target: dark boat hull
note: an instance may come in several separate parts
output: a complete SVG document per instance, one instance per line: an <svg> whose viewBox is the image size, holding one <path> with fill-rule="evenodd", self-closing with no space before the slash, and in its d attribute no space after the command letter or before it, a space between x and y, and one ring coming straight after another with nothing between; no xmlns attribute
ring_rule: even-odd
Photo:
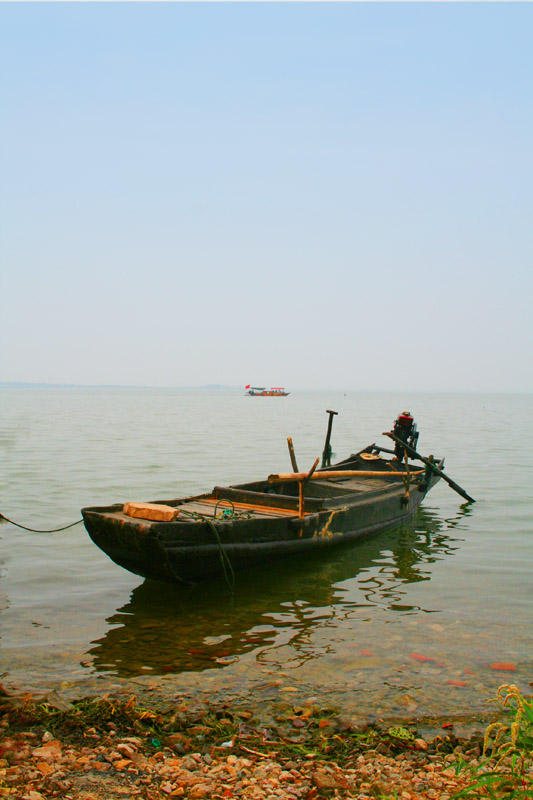
<svg viewBox="0 0 533 800"><path fill-rule="evenodd" d="M223 576L230 567L234 572L267 565L283 558L296 558L301 554L328 549L364 536L372 535L403 522L414 515L426 493L439 479L434 474L425 485L421 480L412 485L407 497L403 481L397 480L387 486L318 500L308 499L307 505L323 505L300 519L295 506L293 515L288 511L285 516L248 519L244 516L229 520L200 518L168 522L155 522L125 517L120 506L82 509L85 525L93 542L120 566L145 578L174 583L199 581ZM162 501L177 507L188 500ZM233 488L229 491L247 490L253 483ZM201 500L210 495L203 495L188 501ZM289 498L284 502L290 506Z"/></svg>

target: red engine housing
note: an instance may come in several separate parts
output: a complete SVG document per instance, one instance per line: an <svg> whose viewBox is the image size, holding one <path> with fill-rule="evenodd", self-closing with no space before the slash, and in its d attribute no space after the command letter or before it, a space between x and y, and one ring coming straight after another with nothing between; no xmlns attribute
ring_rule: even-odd
<svg viewBox="0 0 533 800"><path fill-rule="evenodd" d="M400 426L410 426L414 423L414 419L409 412L404 412L398 415L397 422Z"/></svg>

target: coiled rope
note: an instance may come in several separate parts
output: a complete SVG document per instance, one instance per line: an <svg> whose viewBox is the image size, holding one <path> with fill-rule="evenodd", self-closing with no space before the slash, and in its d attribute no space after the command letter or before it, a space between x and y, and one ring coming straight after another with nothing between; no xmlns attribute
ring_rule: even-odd
<svg viewBox="0 0 533 800"><path fill-rule="evenodd" d="M49 533L62 531L72 527L83 522L83 519L78 520L75 522L65 526L59 528L42 530L43 529L34 529L17 523L10 519L0 512L0 521L4 521L9 523L19 528L23 529L27 531L39 533Z"/></svg>

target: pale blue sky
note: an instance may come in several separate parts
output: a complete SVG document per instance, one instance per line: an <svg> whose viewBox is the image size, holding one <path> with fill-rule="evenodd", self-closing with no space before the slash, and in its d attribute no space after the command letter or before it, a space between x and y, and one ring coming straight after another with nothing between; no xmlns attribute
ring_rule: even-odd
<svg viewBox="0 0 533 800"><path fill-rule="evenodd" d="M533 391L532 252L533 186L533 6L528 3L427 3L1 4L0 8L1 190L1 381L179 386L212 384L284 385L288 388Z"/></svg>

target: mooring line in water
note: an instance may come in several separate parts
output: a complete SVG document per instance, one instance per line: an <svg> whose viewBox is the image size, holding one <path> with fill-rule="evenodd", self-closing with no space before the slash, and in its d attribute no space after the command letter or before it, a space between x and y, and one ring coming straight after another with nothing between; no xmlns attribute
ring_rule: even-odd
<svg viewBox="0 0 533 800"><path fill-rule="evenodd" d="M45 530L35 529L19 524L8 518L0 512L0 522L3 521L7 522L19 528L23 529L27 531L39 533L46 533L57 532L65 530L83 522L83 518L77 521L68 525L59 528L53 529L49 529Z"/></svg>
<svg viewBox="0 0 533 800"><path fill-rule="evenodd" d="M210 526L217 540L219 548L219 556L225 580L232 595L234 594L235 588L235 574L230 560L224 548L216 527L212 521L206 519L207 524Z"/></svg>
<svg viewBox="0 0 533 800"><path fill-rule="evenodd" d="M180 508L180 514L193 518L200 522L205 522L211 529L217 541L219 549L219 556L224 578L232 596L235 590L235 574L230 560L221 540L213 520L206 516L198 512L190 512Z"/></svg>

